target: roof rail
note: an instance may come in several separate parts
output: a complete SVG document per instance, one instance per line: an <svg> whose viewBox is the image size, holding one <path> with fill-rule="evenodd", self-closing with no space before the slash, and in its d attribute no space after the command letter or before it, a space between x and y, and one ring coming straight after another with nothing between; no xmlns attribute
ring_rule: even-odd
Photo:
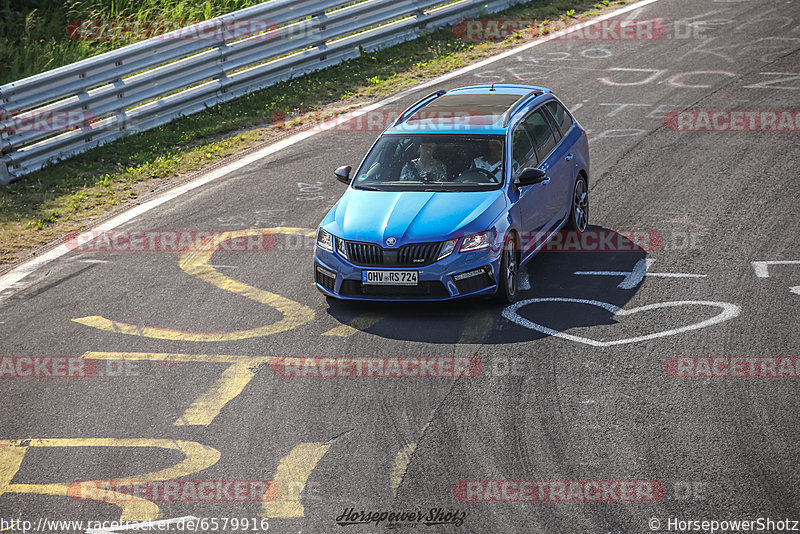
<svg viewBox="0 0 800 534"><path fill-rule="evenodd" d="M544 94L541 90L533 90L523 96L518 100L505 112L503 122L503 127L506 127L512 115L533 96Z"/></svg>
<svg viewBox="0 0 800 534"><path fill-rule="evenodd" d="M444 90L439 90L432 93L421 99L405 110L396 120L391 126L395 126L411 115L424 103L435 98L437 98L443 95L448 91Z"/></svg>

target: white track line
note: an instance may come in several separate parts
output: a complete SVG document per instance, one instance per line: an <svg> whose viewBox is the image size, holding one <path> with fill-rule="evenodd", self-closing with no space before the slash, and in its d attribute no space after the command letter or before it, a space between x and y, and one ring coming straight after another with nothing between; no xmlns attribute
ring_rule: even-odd
<svg viewBox="0 0 800 534"><path fill-rule="evenodd" d="M129 210L92 229L103 232L113 229L181 195L258 161L285 148L292 146L319 133L318 129L297 134L262 149L227 165L210 172ZM378 102L359 109L348 115L354 118L399 100L421 89L436 85L550 41L577 30L580 26L574 26L512 49L508 51L441 76L410 88ZM32 259L13 269L0 278L0 292L13 287L18 288L21 280L44 265L64 255L71 250L63 243L39 257ZM593 18L593 22L603 21L639 9L660 0L644 0L599 17ZM1 304L8 295L0 296Z"/></svg>
<svg viewBox="0 0 800 534"><path fill-rule="evenodd" d="M788 260L784 261L755 261L751 262L752 267L753 266L756 276L760 278L769 278L769 273L768 269L770 265L800 265L800 261L792 260Z"/></svg>
<svg viewBox="0 0 800 534"><path fill-rule="evenodd" d="M734 304L725 302L697 301L685 301L661 302L625 310L613 304L593 300L556 297L528 299L508 306L501 312L504 318L521 326L551 336L558 337L596 347L606 347L639 342L674 335L685 332L700 329L733 319L739 316L742 308ZM684 326L630 338L608 341L600 341L589 338L568 334L529 320L519 315L518 310L525 306L544 302L561 302L590 305L606 309L614 316L619 317L665 308L687 306L702 306L717 307L722 310L719 314L703 321Z"/></svg>

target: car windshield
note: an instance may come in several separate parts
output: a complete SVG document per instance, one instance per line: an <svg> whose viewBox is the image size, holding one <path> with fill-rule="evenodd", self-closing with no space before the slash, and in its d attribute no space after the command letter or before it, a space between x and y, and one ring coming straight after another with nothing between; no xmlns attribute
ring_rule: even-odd
<svg viewBox="0 0 800 534"><path fill-rule="evenodd" d="M417 134L411 135L387 134L380 139L369 153L353 183L354 188L385 191L482 191L498 189L502 186L504 173L504 137L500 135L481 135Z"/></svg>

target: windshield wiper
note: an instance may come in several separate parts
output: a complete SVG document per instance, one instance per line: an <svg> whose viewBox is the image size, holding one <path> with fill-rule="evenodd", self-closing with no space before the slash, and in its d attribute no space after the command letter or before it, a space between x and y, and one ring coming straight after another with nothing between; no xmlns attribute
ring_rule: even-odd
<svg viewBox="0 0 800 534"><path fill-rule="evenodd" d="M380 189L376 187L365 185L354 185L353 187L356 189L360 189L372 191L380 191Z"/></svg>

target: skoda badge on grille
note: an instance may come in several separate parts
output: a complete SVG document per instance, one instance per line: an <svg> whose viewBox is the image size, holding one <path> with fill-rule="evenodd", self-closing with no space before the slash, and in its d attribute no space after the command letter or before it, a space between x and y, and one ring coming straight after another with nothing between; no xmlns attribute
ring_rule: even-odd
<svg viewBox="0 0 800 534"><path fill-rule="evenodd" d="M387 237L386 244L388 246L394 246L396 243L396 239L393 237L389 237L388 239Z"/></svg>

